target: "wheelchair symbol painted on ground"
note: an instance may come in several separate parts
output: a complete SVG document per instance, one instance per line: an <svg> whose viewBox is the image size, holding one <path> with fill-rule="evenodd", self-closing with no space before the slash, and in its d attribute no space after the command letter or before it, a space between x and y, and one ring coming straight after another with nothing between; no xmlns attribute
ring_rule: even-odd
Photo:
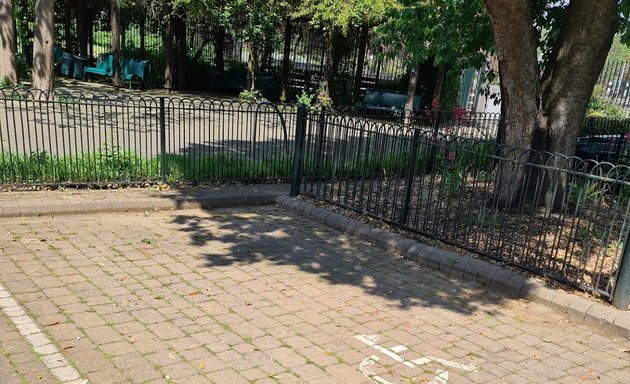
<svg viewBox="0 0 630 384"><path fill-rule="evenodd" d="M389 348L384 347L378 344L379 335L356 335L355 339L373 348L389 358L401 364L410 369L421 368L427 364L434 363L442 368L450 368L470 372L479 370L475 365L458 363L432 356L426 356L411 360L407 360L399 354L409 350L405 346L399 345ZM381 358L376 355L372 355L362 360L359 366L359 370L369 379L374 383L383 384L396 384L385 379L375 371L375 365L381 362ZM435 369L435 376L427 384L448 384L449 373L446 369Z"/></svg>

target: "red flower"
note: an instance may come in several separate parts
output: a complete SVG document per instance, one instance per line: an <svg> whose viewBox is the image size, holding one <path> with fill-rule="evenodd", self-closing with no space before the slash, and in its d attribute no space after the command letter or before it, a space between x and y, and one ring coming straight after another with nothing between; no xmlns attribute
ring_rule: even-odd
<svg viewBox="0 0 630 384"><path fill-rule="evenodd" d="M449 151L447 157L448 160L451 161L455 161L456 159L456 153L452 151Z"/></svg>
<svg viewBox="0 0 630 384"><path fill-rule="evenodd" d="M460 119L465 116L467 112L466 109L460 106L455 106L453 109L453 111L455 118L459 120Z"/></svg>
<svg viewBox="0 0 630 384"><path fill-rule="evenodd" d="M437 97L432 100L432 104L431 105L433 110L439 110L440 106L439 97L438 99Z"/></svg>

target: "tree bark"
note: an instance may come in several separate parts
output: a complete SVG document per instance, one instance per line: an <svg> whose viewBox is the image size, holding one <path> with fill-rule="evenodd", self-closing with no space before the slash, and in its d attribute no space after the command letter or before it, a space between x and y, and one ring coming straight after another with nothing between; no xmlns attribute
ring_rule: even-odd
<svg viewBox="0 0 630 384"><path fill-rule="evenodd" d="M145 58L146 44L145 36L146 34L146 18L144 14L140 16L139 28L140 38L140 51L141 57Z"/></svg>
<svg viewBox="0 0 630 384"><path fill-rule="evenodd" d="M89 30L88 15L87 2L83 0L77 0L76 4L78 11L78 30L79 52L80 56L84 57L88 57L88 48Z"/></svg>
<svg viewBox="0 0 630 384"><path fill-rule="evenodd" d="M17 76L15 55L16 37L16 30L13 15L13 0L0 0L0 84L7 82L13 85L17 84Z"/></svg>
<svg viewBox="0 0 630 384"><path fill-rule="evenodd" d="M164 44L164 58L165 62L164 83L164 88L170 91L173 87L174 74L173 55L174 57L173 48L173 30L171 18L168 19L164 28L164 36L163 40Z"/></svg>
<svg viewBox="0 0 630 384"><path fill-rule="evenodd" d="M441 101L441 97L443 89L444 80L446 75L446 68L443 64L437 68L436 73L435 71L436 75L434 86L433 99L438 101L439 102Z"/></svg>
<svg viewBox="0 0 630 384"><path fill-rule="evenodd" d="M418 76L419 72L420 64L416 64L411 67L406 101L403 113L403 120L404 124L409 124L413 115L413 103L416 92Z"/></svg>
<svg viewBox="0 0 630 384"><path fill-rule="evenodd" d="M290 58L292 35L293 31L291 18L287 17L285 22L284 39L284 44L282 65L281 80L281 95L280 100L283 102L287 102L289 82L290 68Z"/></svg>
<svg viewBox="0 0 630 384"><path fill-rule="evenodd" d="M248 42L248 51L247 76L247 89L251 92L255 90L256 68L256 58L257 54L255 46L253 42Z"/></svg>
<svg viewBox="0 0 630 384"><path fill-rule="evenodd" d="M120 17L120 12L118 4L118 0L111 0L111 33L112 40L111 44L112 46L113 68L113 83L116 88L120 86Z"/></svg>
<svg viewBox="0 0 630 384"><path fill-rule="evenodd" d="M367 25L363 25L361 29L359 44L359 48L356 68L355 73L354 85L353 98L355 103L359 100L363 78L363 73L368 40L369 34L369 28ZM415 88L414 91L415 94Z"/></svg>
<svg viewBox="0 0 630 384"><path fill-rule="evenodd" d="M587 105L618 25L618 9L616 0L604 0L597 2L586 0L572 0L569 4L552 53L541 77L538 61L532 13L532 1L484 0L491 22L495 39L500 78L502 119L498 137L499 142L508 146L573 155ZM535 205L539 203L529 191L522 191L527 173L526 167L522 165L513 167L506 162L499 172L497 197L503 206L510 207L518 202L519 196L523 196ZM547 207L556 206L562 198L565 189L563 180L554 179L558 192L551 193L549 188L552 181L547 176L537 196L544 198ZM513 152L514 156L522 161L534 161L522 151ZM530 185L537 183L533 180Z"/></svg>
<svg viewBox="0 0 630 384"><path fill-rule="evenodd" d="M225 30L221 27L215 34L215 62L216 68L220 75L222 75L225 69L224 53L225 47Z"/></svg>
<svg viewBox="0 0 630 384"><path fill-rule="evenodd" d="M54 60L53 56L54 36L54 0L37 0L35 7L35 28L34 33L32 87L44 91L49 91L53 89L54 85Z"/></svg>
<svg viewBox="0 0 630 384"><path fill-rule="evenodd" d="M334 37L332 32L325 33L326 40L324 51L322 79L318 96L318 99L320 103L326 106L330 106L330 85L334 79L333 55L334 49Z"/></svg>
<svg viewBox="0 0 630 384"><path fill-rule="evenodd" d="M185 13L180 9L177 15L174 16L173 25L173 29L176 45L176 57L175 64L176 88L181 89L185 89L187 58L186 29Z"/></svg>

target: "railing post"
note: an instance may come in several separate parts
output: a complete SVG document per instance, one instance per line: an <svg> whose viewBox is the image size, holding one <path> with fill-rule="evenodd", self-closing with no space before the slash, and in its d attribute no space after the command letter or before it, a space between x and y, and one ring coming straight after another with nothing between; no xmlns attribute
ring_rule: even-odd
<svg viewBox="0 0 630 384"><path fill-rule="evenodd" d="M617 275L615 287L612 298L612 303L617 309L624 310L628 310L630 303L630 229L627 234L622 254L622 258L620 263L618 275Z"/></svg>
<svg viewBox="0 0 630 384"><path fill-rule="evenodd" d="M416 164L418 152L420 133L420 129L414 129L413 139L410 145L410 152L406 177L405 186L405 192L404 201L401 214L399 225L404 226L407 224L411 197L416 170Z"/></svg>
<svg viewBox="0 0 630 384"><path fill-rule="evenodd" d="M438 150L437 148L438 144L438 140L437 140L440 128L441 122L441 111L437 109L434 121L433 132L432 138L430 155L427 164L427 172L431 174L434 170Z"/></svg>
<svg viewBox="0 0 630 384"><path fill-rule="evenodd" d="M166 137L165 114L165 98L160 96L159 101L159 125L160 133L159 131L160 151L160 161L161 179L162 183L166 183L167 179L166 170Z"/></svg>
<svg viewBox="0 0 630 384"><path fill-rule="evenodd" d="M307 113L308 113L306 105L300 103L297 107L296 130L293 163L293 168L290 192L290 196L298 196L300 192L300 188L302 171L303 161L303 156L305 140Z"/></svg>

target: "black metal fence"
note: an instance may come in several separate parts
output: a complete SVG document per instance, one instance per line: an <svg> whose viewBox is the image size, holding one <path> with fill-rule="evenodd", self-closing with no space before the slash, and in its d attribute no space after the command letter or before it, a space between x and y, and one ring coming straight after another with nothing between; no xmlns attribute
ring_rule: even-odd
<svg viewBox="0 0 630 384"><path fill-rule="evenodd" d="M497 116L473 115L418 114L386 120L360 114L346 115L302 107L179 98L0 89L0 186L142 184L164 182L249 181L254 182L290 181L311 196L383 219L388 222L597 293L614 299L621 280L630 297L630 255L622 262L622 254L630 254L627 238L630 231L630 167L497 145L487 127ZM611 136L608 132L627 128L617 125L599 126L592 120L588 137Z"/></svg>
<svg viewBox="0 0 630 384"><path fill-rule="evenodd" d="M497 145L494 140L469 139L430 129L426 130L394 123L338 115L312 113L306 118L301 187L303 192L313 197L382 219L393 224L473 251L600 294L609 298L613 296L619 277L621 259L630 229L630 167L603 163Z"/></svg>
<svg viewBox="0 0 630 384"><path fill-rule="evenodd" d="M167 97L145 97L98 94L9 90L0 90L0 185L35 185L138 184L155 182L248 181L289 180L293 140L292 135L295 117L295 107L280 108L270 103L253 104L233 102Z"/></svg>

